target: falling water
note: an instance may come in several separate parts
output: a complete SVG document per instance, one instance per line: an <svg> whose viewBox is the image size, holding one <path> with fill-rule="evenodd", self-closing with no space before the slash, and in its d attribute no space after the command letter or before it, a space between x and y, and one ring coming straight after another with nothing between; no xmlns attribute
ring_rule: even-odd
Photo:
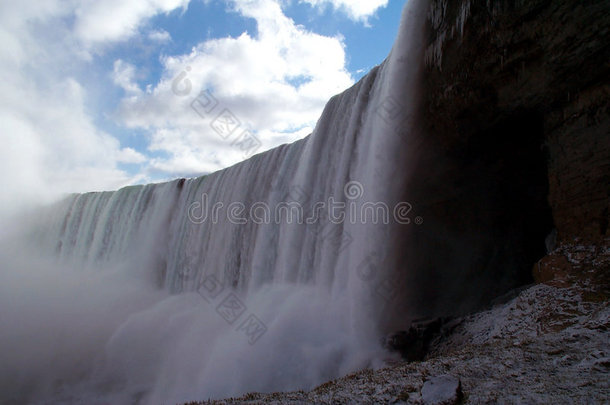
<svg viewBox="0 0 610 405"><path fill-rule="evenodd" d="M397 253L392 238L403 227L417 225L412 204L401 200L408 181L409 138L417 129L417 88L423 61L423 35L427 1L410 1L404 9L399 36L387 60L347 91L330 99L312 135L291 145L284 145L209 176L160 184L130 187L114 192L73 195L32 215L24 232L29 246L19 255L19 243L13 239L0 254L4 267L16 270L1 273L0 314L4 323L0 337L0 390L7 401L39 403L172 403L240 395L247 392L306 389L360 368L377 366L388 356L379 345L393 300L398 293L392 279L397 270L392 259Z"/></svg>

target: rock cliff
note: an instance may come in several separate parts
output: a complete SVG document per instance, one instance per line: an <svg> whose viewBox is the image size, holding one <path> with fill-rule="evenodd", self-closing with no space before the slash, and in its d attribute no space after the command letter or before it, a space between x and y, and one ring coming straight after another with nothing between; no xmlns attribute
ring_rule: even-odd
<svg viewBox="0 0 610 405"><path fill-rule="evenodd" d="M529 129L532 138L538 136L537 146L543 146L547 159L549 200L559 241L571 241L576 237L586 242L597 243L607 238L610 186L610 7L606 1L535 0L531 1L473 1L449 8L436 0L433 8L446 10L443 19L435 23L430 50L440 45L441 51L438 59L428 59L427 88L427 111L432 132L449 148L478 141L477 136L489 131L489 136L506 135L508 139L498 139L515 145L516 152L528 148L530 139L521 132L502 133L507 127ZM458 17L464 8L468 11L462 34L455 33L452 39L445 33L451 29L450 22Z"/></svg>
<svg viewBox="0 0 610 405"><path fill-rule="evenodd" d="M546 0L518 1L460 1L432 0L430 5L426 64L422 92L424 137L411 143L409 157L414 160L407 196L417 203L427 225L405 239L405 265L412 274L405 284L411 299L407 306L421 306L420 316L437 316L472 310L512 287L532 282L532 267L549 252L569 243L606 251L609 245L610 163L610 8L608 1ZM436 293L439 285L446 286L441 294Z"/></svg>

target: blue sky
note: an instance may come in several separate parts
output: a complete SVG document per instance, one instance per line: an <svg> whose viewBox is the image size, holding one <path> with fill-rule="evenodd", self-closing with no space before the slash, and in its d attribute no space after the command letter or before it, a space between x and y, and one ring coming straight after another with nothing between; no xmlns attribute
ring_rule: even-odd
<svg viewBox="0 0 610 405"><path fill-rule="evenodd" d="M192 176L215 171L283 143L294 141L310 133L327 100L353 84L388 55L397 32L404 0L104 0L49 0L42 3L32 0L0 4L0 79L0 119L4 124L2 135L5 146L0 156L6 202L13 192L27 197L29 187L47 190L49 195L90 190L114 189L125 185Z"/></svg>

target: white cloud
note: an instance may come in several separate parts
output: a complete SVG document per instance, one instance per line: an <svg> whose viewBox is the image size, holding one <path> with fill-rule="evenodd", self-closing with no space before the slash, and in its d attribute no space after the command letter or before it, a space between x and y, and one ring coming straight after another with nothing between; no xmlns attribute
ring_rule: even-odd
<svg viewBox="0 0 610 405"><path fill-rule="evenodd" d="M128 93L134 93L136 94L141 92L140 88L135 81L136 72L136 68L131 64L125 62L119 59L114 62L113 69L113 73L112 77L114 83L123 89Z"/></svg>
<svg viewBox="0 0 610 405"><path fill-rule="evenodd" d="M324 7L330 5L332 5L335 9L343 11L351 18L358 21L368 22L368 18L374 15L378 9L388 6L388 0L301 0L299 1L304 2L316 7Z"/></svg>
<svg viewBox="0 0 610 405"><path fill-rule="evenodd" d="M116 59L108 73L100 49L137 34L157 43L171 39L168 34L147 25L148 18L187 6L189 0L105 1L48 0L44 2L24 0L18 2L0 2L0 113L2 147L0 151L0 203L2 207L22 205L24 200L35 201L51 199L62 193L112 189L142 181L215 171L243 159L245 152L220 136L210 127L210 121L225 107L240 120L240 129L253 128L263 144L259 151L303 137L311 131L327 100L354 82L347 70L343 40L338 37L326 37L309 32L284 15L278 0L241 0L228 3L240 16L256 19L258 33L206 41L194 47L190 53L161 58L164 72L160 82L139 86L147 68ZM148 131L150 159L145 150L123 147L118 139L99 127L98 119L114 107L113 90L124 90L124 97L115 113L118 123ZM210 88L219 103L213 115L202 118L189 106L200 90ZM173 80L182 73L187 73L176 89L190 82L190 92L186 97L172 91ZM142 168L139 174L127 173L122 164L138 165Z"/></svg>
<svg viewBox="0 0 610 405"><path fill-rule="evenodd" d="M118 188L125 185L147 180L143 174L131 175L121 169L121 164L142 164L147 160L143 154L131 148L123 148L118 139L98 128L96 121L97 112L87 106L104 107L94 96L95 91L105 96L108 84L95 79L106 73L92 63L91 47L125 39L139 32L149 18L155 15L186 7L188 0L112 0L105 1L49 0L42 2L35 0L23 0L18 2L0 2L0 114L2 147L0 151L0 213L25 204L51 200L64 193ZM131 95L140 92L136 82L137 71L134 65L118 60L108 78ZM149 31L148 38L157 42L170 40L169 33L162 31Z"/></svg>
<svg viewBox="0 0 610 405"><path fill-rule="evenodd" d="M136 164L142 163L146 161L146 157L132 148L127 147L119 150L116 156L116 160L121 163Z"/></svg>
<svg viewBox="0 0 610 405"><path fill-rule="evenodd" d="M0 150L0 217L8 210L53 199L64 193L92 190L113 189L139 180L119 169L119 163L138 161L138 155L127 149L123 149L117 139L97 128L87 106L90 94L77 78L80 70L87 70L88 64L73 38L65 19L74 13L69 2L52 1L38 2L25 0L18 2L2 2L0 9L0 93L0 120L2 127L0 134L3 146Z"/></svg>
<svg viewBox="0 0 610 405"><path fill-rule="evenodd" d="M171 41L171 35L166 31L162 29L160 30L154 30L149 32L148 34L148 38L153 41L161 43L163 43Z"/></svg>
<svg viewBox="0 0 610 405"><path fill-rule="evenodd" d="M5 208L16 203L21 204L23 199L39 198L50 199L67 192L110 189L131 183L136 180L117 168L117 163L128 160L132 162L136 159L135 151L123 149L115 138L95 128L83 107L83 90L79 83L72 79L66 79L46 90L16 82L3 84L0 93L9 95L0 99L1 110L0 119L3 123L2 139L4 147L0 149L0 170ZM11 95L18 95L24 99L23 103L11 103Z"/></svg>
<svg viewBox="0 0 610 405"><path fill-rule="evenodd" d="M126 97L121 104L117 116L120 122L131 127L149 129L152 133L151 150L167 152L168 158L153 160L154 169L170 173L192 173L216 170L244 159L244 153L232 143L245 128L255 130L265 149L298 139L310 132L329 98L351 85L353 81L345 66L346 62L344 46L341 37L326 37L309 32L284 15L276 0L241 0L232 3L236 12L256 20L259 33L254 37L245 33L236 38L213 39L199 44L188 54L163 58L164 76L149 92ZM226 141L209 125L226 107L239 121L241 125ZM211 89L217 107L211 112L200 115L190 106L201 89Z"/></svg>
<svg viewBox="0 0 610 405"><path fill-rule="evenodd" d="M180 8L185 9L190 0L82 0L76 10L75 33L84 42L90 44L103 42L123 40L135 34L144 21L160 13L167 13Z"/></svg>

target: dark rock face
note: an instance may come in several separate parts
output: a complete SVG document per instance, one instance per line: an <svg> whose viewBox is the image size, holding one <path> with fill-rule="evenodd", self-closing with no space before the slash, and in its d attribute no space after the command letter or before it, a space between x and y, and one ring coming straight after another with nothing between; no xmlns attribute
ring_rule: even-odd
<svg viewBox="0 0 610 405"><path fill-rule="evenodd" d="M560 241L576 237L596 243L607 236L610 172L610 5L607 1L533 0L528 2L499 1L472 1L463 36L444 42L442 62L429 66L427 77L427 116L431 135L447 148L453 149L459 144L479 144L475 137L491 129L521 122L526 130L531 118L535 119L530 135L513 131L506 140L522 151L537 145L523 143L527 141L542 146L547 157L542 163L548 166L549 199ZM447 10L445 21L452 22L460 8L454 4L455 10ZM443 33L443 23L434 32L434 36ZM539 134L538 141L530 138Z"/></svg>
<svg viewBox="0 0 610 405"><path fill-rule="evenodd" d="M421 361L425 359L432 347L438 344L441 340L449 335L464 319L459 318L435 318L437 319L420 320L412 322L408 330L404 331L400 331L384 338L383 346L390 351L398 352L404 360L411 361Z"/></svg>
<svg viewBox="0 0 610 405"><path fill-rule="evenodd" d="M608 217L610 188L610 5L606 0L589 1L575 0L489 1L478 0L455 2L432 0L429 15L429 32L424 85L424 138L412 142L410 153L414 160L407 197L416 204L426 224L404 236L404 285L408 298L401 304L421 317L443 316L473 310L512 288L532 281L531 267L546 254L545 238L556 227L558 244L576 239L592 244L609 245Z"/></svg>
<svg viewBox="0 0 610 405"><path fill-rule="evenodd" d="M407 361L422 361L428 353L432 342L440 333L442 322L440 318L424 322L414 322L407 331L401 331L386 337L383 346L389 350L398 352Z"/></svg>

